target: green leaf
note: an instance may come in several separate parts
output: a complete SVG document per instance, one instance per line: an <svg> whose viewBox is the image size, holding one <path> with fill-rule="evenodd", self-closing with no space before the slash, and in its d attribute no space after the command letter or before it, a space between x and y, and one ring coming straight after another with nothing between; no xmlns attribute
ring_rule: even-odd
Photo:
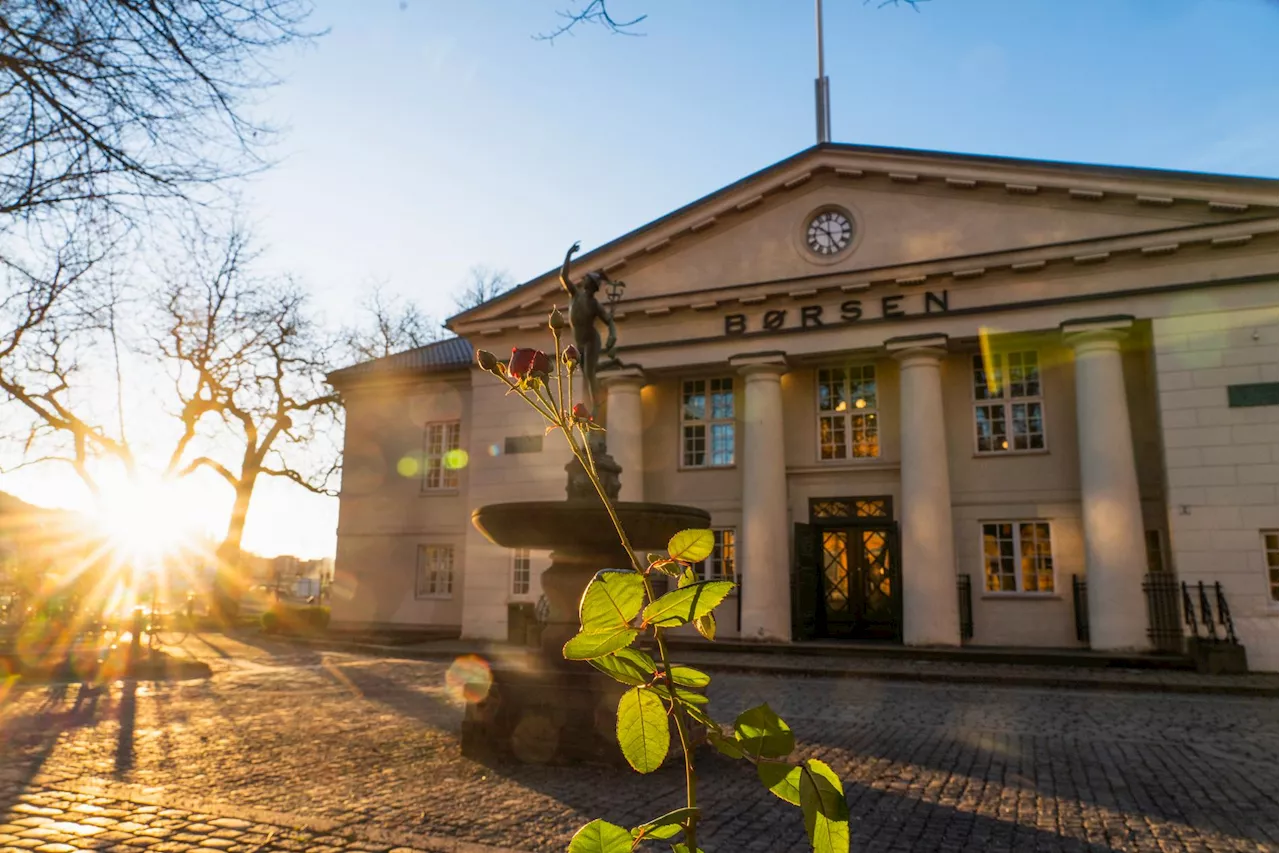
<svg viewBox="0 0 1280 853"><path fill-rule="evenodd" d="M670 744L670 735L665 706L659 696L650 689L637 687L627 691L619 701L617 717L617 737L624 756L628 762L638 773L649 773L659 768L667 756Z"/></svg>
<svg viewBox="0 0 1280 853"><path fill-rule="evenodd" d="M631 853L633 841L631 834L625 828L597 819L582 827L575 833L568 848L568 853Z"/></svg>
<svg viewBox="0 0 1280 853"><path fill-rule="evenodd" d="M642 576L632 570L605 569L599 572L588 585L580 601L579 612L583 632L596 632L628 625L640 611L644 600L644 585Z"/></svg>
<svg viewBox="0 0 1280 853"><path fill-rule="evenodd" d="M716 621L713 613L708 613L698 617L694 620L694 624L697 631L706 639L710 641L714 641L716 633Z"/></svg>
<svg viewBox="0 0 1280 853"><path fill-rule="evenodd" d="M757 774L764 786L779 798L793 805L801 806L799 784L800 786L801 767L777 762L761 760L757 765Z"/></svg>
<svg viewBox="0 0 1280 853"><path fill-rule="evenodd" d="M672 846L673 853L690 853L690 848L683 841ZM699 847L695 853L706 853L703 849Z"/></svg>
<svg viewBox="0 0 1280 853"><path fill-rule="evenodd" d="M682 588L691 585L700 579L698 573L691 567L687 567L680 573L677 584L677 588Z"/></svg>
<svg viewBox="0 0 1280 853"><path fill-rule="evenodd" d="M815 853L849 853L848 806L840 780L827 764L815 759L810 759L802 766L799 778L799 797L804 819L805 828Z"/></svg>
<svg viewBox="0 0 1280 853"><path fill-rule="evenodd" d="M640 633L638 629L628 627L602 632L586 632L580 633L565 643L562 652L564 657L569 660L589 660L609 654L630 645Z"/></svg>
<svg viewBox="0 0 1280 853"><path fill-rule="evenodd" d="M742 759L745 754L739 744L733 739L726 736L717 729L715 730L708 730L708 738L716 749L722 754L733 759Z"/></svg>
<svg viewBox="0 0 1280 853"><path fill-rule="evenodd" d="M617 651L601 657L590 659L588 663L621 683L636 686L648 683L656 669L656 664L649 655L631 648L622 648Z"/></svg>
<svg viewBox="0 0 1280 853"><path fill-rule="evenodd" d="M632 837L637 839L642 837L648 839L669 839L680 833L683 829L683 823L692 817L699 815L700 809L686 807L672 811L631 830Z"/></svg>
<svg viewBox="0 0 1280 853"><path fill-rule="evenodd" d="M703 694L677 687L675 695L682 705L705 705L709 703L709 698ZM664 698L670 701L672 697L671 691L664 682L660 681L650 685L651 689L657 692Z"/></svg>
<svg viewBox="0 0 1280 853"><path fill-rule="evenodd" d="M715 542L713 532L708 529L687 529L676 533L668 542L668 552L671 559L689 563L701 562L712 554Z"/></svg>
<svg viewBox="0 0 1280 853"><path fill-rule="evenodd" d="M645 607L643 613L645 623L659 627L673 627L696 619L711 612L728 594L735 585L729 581L705 581L692 584L667 593Z"/></svg>
<svg viewBox="0 0 1280 853"><path fill-rule="evenodd" d="M746 753L757 758L785 758L794 750L795 742L794 735L784 721L765 703L740 714L734 724L736 738Z"/></svg>
<svg viewBox="0 0 1280 853"><path fill-rule="evenodd" d="M706 687L711 681L710 676L689 666L679 665L672 665L670 671L671 679L678 685L688 687Z"/></svg>

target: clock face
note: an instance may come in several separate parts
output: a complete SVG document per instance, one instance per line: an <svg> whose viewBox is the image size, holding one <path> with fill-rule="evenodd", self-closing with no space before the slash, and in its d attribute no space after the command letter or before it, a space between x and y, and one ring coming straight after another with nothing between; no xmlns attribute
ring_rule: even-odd
<svg viewBox="0 0 1280 853"><path fill-rule="evenodd" d="M827 210L816 215L808 225L806 237L808 247L816 254L826 256L837 254L850 245L853 235L853 224L848 216L838 210Z"/></svg>

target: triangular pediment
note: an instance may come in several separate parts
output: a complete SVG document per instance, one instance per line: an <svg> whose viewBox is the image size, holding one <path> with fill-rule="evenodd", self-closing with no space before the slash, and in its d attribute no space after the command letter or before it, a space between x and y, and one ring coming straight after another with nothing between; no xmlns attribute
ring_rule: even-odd
<svg viewBox="0 0 1280 853"><path fill-rule="evenodd" d="M625 300L651 304L664 296L722 292L771 282L796 281L905 267L1021 253L1050 252L1057 246L1087 254L1089 245L1254 219L1273 219L1276 213L1276 181L1272 180L837 145L817 147L785 160L582 256L574 262L573 278L597 267L628 283ZM542 312L563 298L555 271L550 271L495 300L452 319L450 325L461 334L510 317ZM807 225L823 210L835 210L852 220L850 244L830 257L815 253L807 244Z"/></svg>

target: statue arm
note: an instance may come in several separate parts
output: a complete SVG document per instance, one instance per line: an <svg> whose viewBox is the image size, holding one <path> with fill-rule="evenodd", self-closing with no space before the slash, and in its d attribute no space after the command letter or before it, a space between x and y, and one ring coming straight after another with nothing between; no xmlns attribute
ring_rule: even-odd
<svg viewBox="0 0 1280 853"><path fill-rule="evenodd" d="M576 241L567 251L560 271L559 278L563 288L571 298L574 294L574 287L569 278L570 265L572 256L580 249L580 243Z"/></svg>

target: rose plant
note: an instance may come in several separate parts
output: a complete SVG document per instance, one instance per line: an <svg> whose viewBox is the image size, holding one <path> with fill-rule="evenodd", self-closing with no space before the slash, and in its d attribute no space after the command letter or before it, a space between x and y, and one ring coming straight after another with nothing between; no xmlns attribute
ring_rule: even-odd
<svg viewBox="0 0 1280 853"><path fill-rule="evenodd" d="M562 647L565 659L584 661L629 688L619 700L616 728L620 750L630 766L640 773L655 772L667 759L674 726L684 764L686 805L630 829L597 818L579 829L570 842L569 853L630 853L650 841L669 842L674 853L704 853L697 840L702 811L698 805L694 747L697 726L705 732L704 738L722 754L751 763L764 786L778 798L801 809L805 829L815 853L848 853L848 809L840 778L820 760L790 761L796 739L788 726L766 703L740 713L729 732L711 717L705 689L712 679L706 673L671 661L664 632L690 622L707 641L715 640L715 609L735 587L730 580L700 580L693 566L711 555L715 540L711 530L683 530L671 538L666 554L650 554L644 562L638 559L596 468L590 433L602 429L582 402L574 402L572 386L580 355L574 347L560 348L560 333L566 322L555 308L549 322L555 348L553 356L532 348L515 348L507 365L483 349L476 354L477 363L538 411L548 424L548 433L559 429L596 490L632 563L628 568L602 568L589 583L579 602L580 631ZM675 589L657 596L652 581L655 572L677 578ZM657 658L634 646L642 635L652 636Z"/></svg>

